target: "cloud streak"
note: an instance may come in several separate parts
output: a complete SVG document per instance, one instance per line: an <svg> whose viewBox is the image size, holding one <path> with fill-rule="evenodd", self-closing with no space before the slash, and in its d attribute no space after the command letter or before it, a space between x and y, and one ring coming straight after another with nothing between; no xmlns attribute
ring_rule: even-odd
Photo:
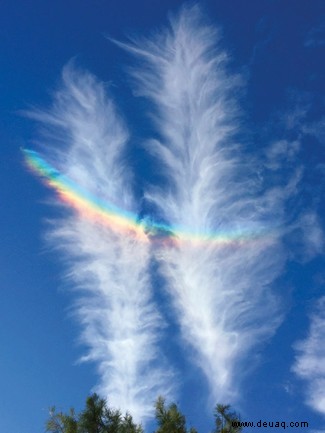
<svg viewBox="0 0 325 433"><path fill-rule="evenodd" d="M167 383L168 372L157 349L158 330L164 325L162 319L154 304L149 275L150 244L145 233L131 232L129 236L97 221L90 221L79 212L69 209L62 203L64 215L52 222L48 239L53 246L64 252L69 270L67 276L80 293L76 304L76 314L83 328L82 341L90 348L83 360L96 361L101 378L97 390L108 399L110 405L131 413L137 421L144 421L152 414L152 401L161 393L167 394L170 387ZM47 111L34 110L30 116L42 123L46 146L42 145L42 152L62 174L93 195L131 212L139 211L132 197L130 171L124 162L124 153L128 138L128 133L112 102L107 96L105 87L88 73L79 71L71 63L63 71L62 87L55 93L53 107ZM156 365L159 356L160 365Z"/></svg>
<svg viewBox="0 0 325 433"><path fill-rule="evenodd" d="M198 7L183 7L179 17L171 19L169 29L146 41L136 41L124 47L146 64L134 72L138 85L137 93L150 99L155 107L153 117L159 135L145 145L161 166L165 179L165 186L149 188L145 198L153 203L162 219L173 225L187 228L196 233L225 232L232 230L268 231L271 235L250 244L243 242L236 246L210 244L200 248L190 240L177 243L171 248L156 248L155 253L166 281L166 287L178 319L183 339L194 353L193 359L202 370L209 383L214 401L228 401L235 398L239 379L250 351L273 334L281 320L281 311L277 297L271 290L270 286L282 269L284 257L280 231L270 229L283 223L283 203L292 192L293 186L271 188L264 192L255 175L254 161L244 159L235 140L238 121L233 95L238 88L238 78L227 73L227 55L218 46L218 31L203 22Z"/></svg>
<svg viewBox="0 0 325 433"><path fill-rule="evenodd" d="M313 313L311 314L309 331L306 338L296 343L294 347L296 352L295 362L292 368L293 372L301 379L307 383L306 402L311 408L325 416L325 295L319 299L319 300Z"/></svg>
<svg viewBox="0 0 325 433"><path fill-rule="evenodd" d="M254 364L258 350L275 332L283 317L282 304L273 285L282 271L287 255L282 239L284 234L294 236L294 230L301 230L309 258L321 251L320 230L315 214L307 211L298 219L296 210L288 209L303 174L296 162L300 141L276 140L264 153L264 161L259 160L239 143L240 115L235 99L241 84L240 77L229 74L229 57L220 47L219 32L205 21L198 6L184 6L178 16L171 17L169 27L146 39L117 44L132 53L139 61L140 67L133 69L137 94L149 100L156 136L145 143L145 148L154 158L161 175L161 184L146 187L145 197L152 212L140 221L138 215L143 214L132 194L132 177L124 157L128 139L128 132L104 86L88 73L77 70L71 63L63 70L63 84L55 94L51 110L36 110L28 114L43 125L42 155L57 171L48 175L59 193L62 215L52 222L48 238L53 246L64 252L69 270L68 277L79 292L75 311L83 327L82 340L90 349L83 359L96 362L102 379L97 390L109 399L109 404L131 412L137 420L144 421L152 415L152 402L160 393L168 397L172 375L159 349L160 329L165 324L156 306L150 280L158 275L150 275L152 257L158 260L171 307L178 322L185 354L200 368L208 383L213 401L235 402L245 372ZM127 217L123 232L115 229L112 209ZM298 359L294 370L309 381L314 380L300 366ZM287 122L295 126L305 114L297 111ZM302 360L310 347L307 341L299 345ZM65 195L70 194L72 209L67 206L61 174L66 181ZM95 210L105 214L101 220ZM311 335L316 332L312 321Z"/></svg>

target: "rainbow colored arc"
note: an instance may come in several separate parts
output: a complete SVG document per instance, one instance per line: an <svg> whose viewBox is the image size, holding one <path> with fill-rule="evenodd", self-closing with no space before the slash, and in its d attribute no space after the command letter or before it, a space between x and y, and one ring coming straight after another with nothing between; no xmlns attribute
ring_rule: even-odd
<svg viewBox="0 0 325 433"><path fill-rule="evenodd" d="M186 241L196 244L200 244L209 242L217 245L238 244L246 243L248 241L256 241L267 236L265 230L253 231L245 230L229 231L221 233L195 233L177 226L173 226L153 221L147 219L139 220L137 214L124 210L95 196L82 188L66 176L62 174L41 157L39 153L35 151L27 149L23 149L24 158L29 169L30 169L44 180L46 184L55 190L60 200L72 208L76 210L79 214L88 219L106 225L115 231L135 236L140 240L147 242L151 240L179 242Z"/></svg>

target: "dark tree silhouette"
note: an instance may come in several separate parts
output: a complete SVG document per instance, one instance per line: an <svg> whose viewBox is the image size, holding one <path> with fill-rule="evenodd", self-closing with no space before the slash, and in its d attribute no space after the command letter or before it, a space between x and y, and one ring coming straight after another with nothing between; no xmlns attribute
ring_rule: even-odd
<svg viewBox="0 0 325 433"><path fill-rule="evenodd" d="M109 408L105 399L100 398L96 393L86 399L86 407L78 416L72 408L68 414L56 411L54 406L50 410L50 417L46 424L46 431L53 433L144 433L142 426L134 423L131 415L127 413L124 415L118 410ZM172 403L167 407L163 397L159 397L155 404L155 416L157 423L157 430L153 433L198 433L194 427L187 429L185 416L181 413L176 404ZM239 421L239 415L230 410L230 406L218 404L215 409L215 429L212 433L240 433L242 428L232 424Z"/></svg>
<svg viewBox="0 0 325 433"><path fill-rule="evenodd" d="M217 404L215 410L215 420L216 426L215 433L239 433L242 431L242 427L236 424L240 422L240 416L235 412L230 410L230 405Z"/></svg>
<svg viewBox="0 0 325 433"><path fill-rule="evenodd" d="M127 413L123 416L119 410L112 409L107 406L106 400L100 398L96 393L86 399L86 408L77 416L72 408L67 416L61 412L56 414L55 408L52 408L50 412L50 418L46 425L46 431L53 433L144 433L144 432L141 426L134 423L131 415Z"/></svg>

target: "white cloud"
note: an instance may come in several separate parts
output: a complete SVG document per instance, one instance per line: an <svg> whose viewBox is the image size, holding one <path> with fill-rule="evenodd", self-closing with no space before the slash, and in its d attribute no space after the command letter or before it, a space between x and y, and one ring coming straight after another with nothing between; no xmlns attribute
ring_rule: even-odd
<svg viewBox="0 0 325 433"><path fill-rule="evenodd" d="M307 122L303 125L302 126L302 131L304 134L308 134L313 136L317 138L317 139L321 144L325 144L325 117L322 117L321 119L314 122Z"/></svg>
<svg viewBox="0 0 325 433"><path fill-rule="evenodd" d="M53 221L48 238L53 246L64 252L69 269L68 276L80 294L76 303L77 316L83 327L82 340L89 348L89 354L82 359L96 361L101 378L97 390L109 400L110 405L132 413L136 420L143 421L152 414L152 403L160 393L168 395L170 388L169 370L165 368L162 356L157 349L158 330L164 325L153 301L148 268L150 257L150 244L144 233L142 239L130 230L129 236L102 224L98 221L85 218L77 212L66 210L63 216ZM126 210L137 211L130 189L129 169L123 162L123 154L128 136L127 130L117 114L113 102L107 97L105 87L88 73L80 72L70 65L63 70L63 84L55 95L53 107L47 111L35 111L29 115L40 121L45 129L43 152L61 172L87 191Z"/></svg>
<svg viewBox="0 0 325 433"><path fill-rule="evenodd" d="M197 243L191 239L175 239L173 246L153 245L154 253L161 266L172 306L177 315L183 339L194 353L193 359L203 371L211 387L213 401L235 400L240 378L249 366L248 355L273 334L282 320L281 304L271 285L282 270L286 256L281 240L284 230L286 200L295 194L302 175L298 168L286 176L287 183L267 188L255 160L247 158L234 138L240 123L234 98L240 79L227 72L227 56L218 46L218 31L202 22L198 7L184 7L178 18L173 18L169 29L146 41L120 45L132 52L142 60L142 69L134 72L138 82L138 94L150 98L156 106L152 113L159 136L145 146L157 159L166 177L165 187L147 188L146 199L155 204L160 216L173 226L186 228L194 235L217 233L227 241L235 233L240 241L233 243ZM145 420L152 412L152 403L159 393L167 396L170 391L171 374L158 350L159 328L165 326L153 300L148 268L151 254L150 235L127 236L71 211L53 222L49 238L53 246L64 251L69 267L68 276L80 292L76 307L78 317L83 327L83 340L89 347L89 354L83 358L97 362L101 378L98 390L109 399L109 404L131 412L137 420ZM130 187L132 179L123 158L128 133L105 89L92 75L78 71L71 64L63 71L63 86L56 92L52 110L34 112L30 114L45 126L43 153L61 172L90 193L123 209L138 213ZM280 140L268 149L266 166L274 172L286 161L294 161L300 145L299 141ZM320 252L320 232L315 215L306 213L299 223L291 225L290 229L305 226L304 236L312 254ZM297 110L285 119L287 128L300 128L307 109ZM315 385L315 395L322 390Z"/></svg>
<svg viewBox="0 0 325 433"><path fill-rule="evenodd" d="M227 55L216 47L219 33L202 22L197 7L185 8L177 19L172 19L170 29L151 40L125 47L145 61L147 66L135 72L139 85L139 94L150 98L156 105L154 120L161 137L147 144L148 150L163 164L168 186L149 189L145 197L156 205L163 217L172 225L184 227L194 234L216 232L227 237L231 230L243 234L247 231L254 234L265 230L265 235L259 239L239 242L235 245L214 245L210 242L199 246L192 240L176 242L174 248L157 248L156 253L167 281L166 286L179 321L183 339L195 353L193 359L202 369L210 384L214 402L234 398L246 356L251 349L271 336L281 321L281 313L277 297L269 287L282 269L284 258L279 232L274 229L274 224L282 224L283 202L292 192L293 184L285 188L275 187L258 196L254 163L243 159L232 135L237 129L236 108L231 96L237 88L238 79L226 73Z"/></svg>
<svg viewBox="0 0 325 433"><path fill-rule="evenodd" d="M305 47L319 47L325 44L325 24L323 23L317 26L316 26L309 31L305 39L304 44Z"/></svg>
<svg viewBox="0 0 325 433"><path fill-rule="evenodd" d="M303 380L307 383L306 396L306 403L313 409L325 415L325 295L318 302L315 310L312 314L310 320L310 327L306 339L300 341L295 344L296 355L294 364L292 370Z"/></svg>
<svg viewBox="0 0 325 433"><path fill-rule="evenodd" d="M282 168L284 164L290 162L294 161L296 156L299 151L301 146L300 142L296 140L292 141L287 140L283 139L278 141L273 142L269 147L266 152L267 161L266 162L266 167L272 170L276 170Z"/></svg>
<svg viewBox="0 0 325 433"><path fill-rule="evenodd" d="M312 212L310 212L303 215L302 216L298 223L302 230L303 235L304 255L305 259L311 259L317 255L322 253L324 244L324 234L316 214Z"/></svg>

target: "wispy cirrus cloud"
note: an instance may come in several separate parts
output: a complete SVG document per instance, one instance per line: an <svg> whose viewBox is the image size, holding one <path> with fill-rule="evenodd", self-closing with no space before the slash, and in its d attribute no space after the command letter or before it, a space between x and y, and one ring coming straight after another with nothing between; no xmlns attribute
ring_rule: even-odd
<svg viewBox="0 0 325 433"><path fill-rule="evenodd" d="M314 158L318 148L321 155L323 146L322 139L324 122L322 118L316 121L310 121L310 112L317 111L318 97L309 93L291 89L288 93L286 107L276 113L267 130L268 137L282 137L271 142L266 151L266 167L277 176L285 178L296 178L296 195L300 198L294 202L291 200L290 207L287 211L288 220L287 227L287 241L292 242L290 249L291 257L300 262L306 262L321 254L324 247L324 235L319 215L321 215L322 191L323 187L322 176L323 163L321 158ZM310 182L313 176L318 178L317 187Z"/></svg>
<svg viewBox="0 0 325 433"><path fill-rule="evenodd" d="M68 269L67 276L79 293L76 304L76 314L82 326L82 340L89 348L89 353L82 358L97 363L101 379L97 389L101 394L109 399L109 404L131 413L139 421L144 421L152 414L152 403L159 393L168 394L170 389L169 370L165 367L157 348L158 331L164 324L154 302L149 276L150 244L144 232L141 238L135 233L131 236L102 224L98 221L84 218L82 214L69 210L63 205L64 211L63 216L52 221L48 238L51 245L63 252ZM123 209L136 212L137 207L132 196L130 171L123 160L128 133L103 85L90 74L79 70L71 63L64 68L61 86L55 94L52 108L48 110L35 110L27 115L41 122L43 130L41 151L63 175L67 176L82 188L97 197L119 206ZM156 365L159 356L160 365Z"/></svg>
<svg viewBox="0 0 325 433"><path fill-rule="evenodd" d="M251 349L271 336L281 321L281 309L277 297L271 290L272 283L281 271L285 257L280 238L282 234L273 226L282 224L284 216L283 203L294 191L294 181L283 187L274 187L264 191L255 174L255 161L244 158L235 138L238 122L233 96L238 87L238 79L227 72L227 55L218 46L218 32L202 20L199 7L183 7L179 17L171 19L169 29L146 41L137 41L124 47L145 62L146 66L134 72L139 85L138 94L149 98L156 105L153 116L159 137L147 143L146 147L163 167L167 185L148 189L146 198L155 204L161 217L175 227L183 227L192 233L193 240L177 242L177 230L175 230L176 240L173 248L157 248L155 252L166 280L166 286L180 325L183 339L195 354L192 359L199 365L209 382L214 400L223 401L235 396L237 389L236 384L244 369L246 357ZM201 245L193 239L197 236L209 237L212 232L221 235L223 241ZM238 243L229 243L230 232L237 233ZM264 231L266 236L253 236Z"/></svg>
<svg viewBox="0 0 325 433"><path fill-rule="evenodd" d="M150 39L118 44L133 53L142 62L135 72L138 94L150 99L155 107L151 113L157 133L156 138L146 142L146 148L156 159L166 180L159 186L147 188L145 198L153 204L159 220L164 220L162 239L169 229L173 234L166 243L150 242L154 236L148 223L139 240L139 231L130 236L83 217L82 213L65 210L62 216L53 222L48 238L54 247L64 251L69 268L68 277L79 291L76 311L83 328L83 341L89 346L89 353L83 359L96 361L101 377L98 389L112 405L131 412L137 420L145 420L152 412L152 401L160 394L169 395L171 374L158 350L159 330L164 324L153 300L149 269L152 252L159 261L171 305L192 359L201 369L209 383L213 401L233 401L236 396L240 379L253 362L256 348L272 336L281 322L283 315L281 303L272 285L282 271L287 254L282 241L283 234L302 229L310 257L321 251L320 228L315 213L305 212L295 219L288 217L286 204L296 194L303 170L294 164L301 145L299 138L275 140L265 153L265 160L260 162L237 143L240 120L235 100L241 78L229 74L227 54L220 48L219 32L203 20L199 7L184 6L179 15L171 19L169 28L158 32ZM35 110L29 115L42 123L44 128L43 154L60 172L93 196L134 214L140 212L131 190L132 178L123 156L128 140L128 133L105 89L92 75L79 71L71 64L63 71L63 85L55 94L53 107L47 111ZM297 110L286 122L286 128L296 129L300 133L306 110Z"/></svg>
<svg viewBox="0 0 325 433"><path fill-rule="evenodd" d="M320 47L324 45L325 43L325 24L321 22L321 24L312 28L307 34L304 42L304 46L308 48L313 47Z"/></svg>
<svg viewBox="0 0 325 433"><path fill-rule="evenodd" d="M325 295L319 299L315 308L310 317L310 324L307 337L303 340L297 342L294 347L296 352L295 361L292 368L293 372L301 379L307 383L306 393L306 403L314 410L325 416Z"/></svg>

